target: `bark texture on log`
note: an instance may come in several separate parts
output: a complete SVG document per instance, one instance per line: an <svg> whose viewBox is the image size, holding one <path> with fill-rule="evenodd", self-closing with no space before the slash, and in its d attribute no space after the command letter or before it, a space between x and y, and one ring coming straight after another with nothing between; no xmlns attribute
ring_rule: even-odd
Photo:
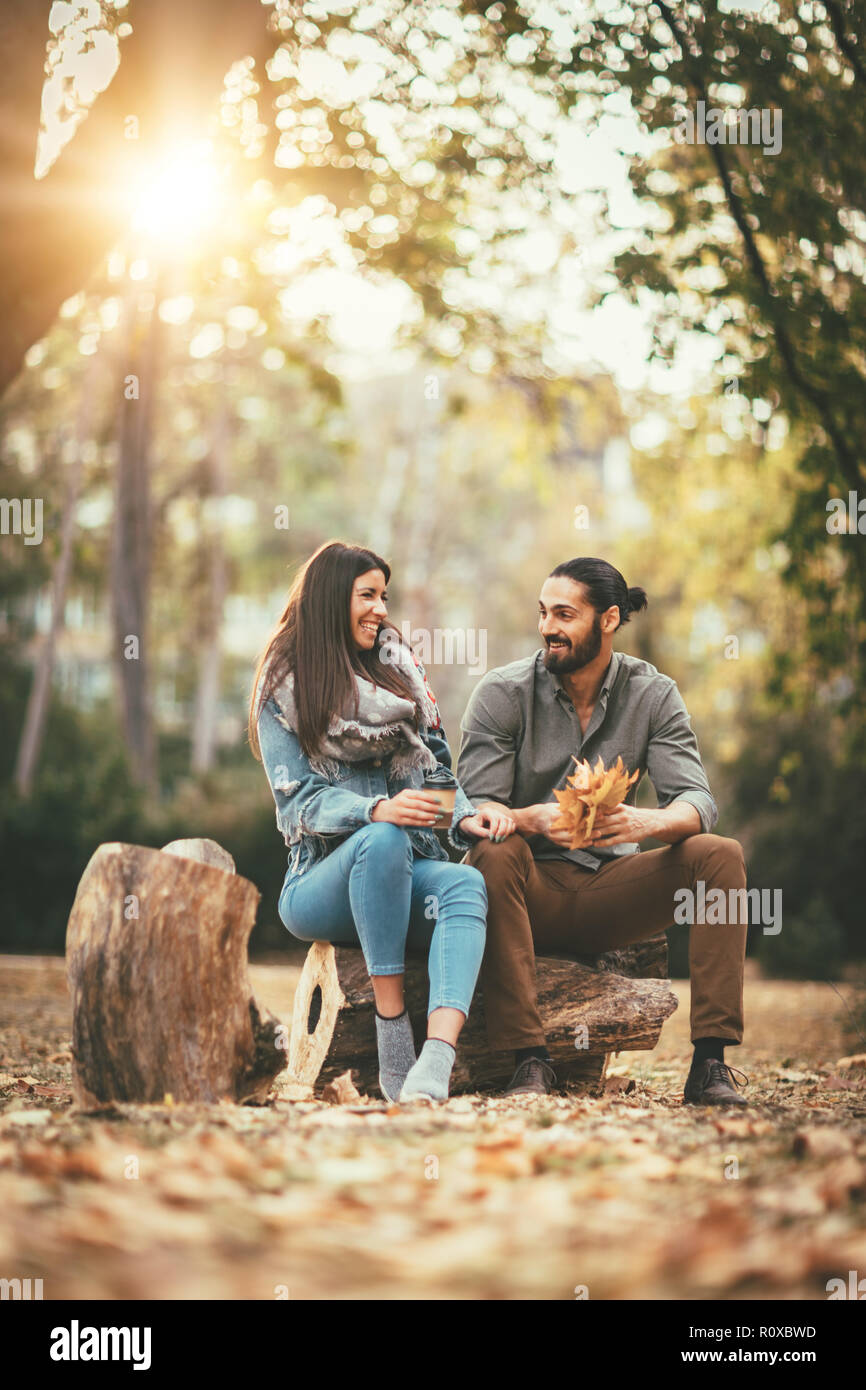
<svg viewBox="0 0 866 1390"><path fill-rule="evenodd" d="M667 978L667 939L658 938L589 960L541 957L536 962L539 1006L558 1081L597 1087L602 1082L610 1052L654 1048L663 1023L678 1006ZM312 943L295 995L288 1070L292 1083L321 1086L349 1068L360 1091L378 1095L378 1065L372 989L360 949ZM483 992L479 986L458 1045L451 1094L503 1087L513 1072L513 1054L489 1051L486 1033ZM419 1050L426 1034L428 982L425 956L408 957L404 992Z"/></svg>
<svg viewBox="0 0 866 1390"><path fill-rule="evenodd" d="M180 841L166 851L119 843L102 844L90 859L78 887L67 928L67 972L73 1008L73 1071L76 1102L84 1107L111 1101L162 1102L168 1093L176 1102L265 1100L275 1075L286 1065L279 1020L256 1006L249 983L247 948L260 896L256 886L233 871L188 857L190 849L200 857L221 848L211 841Z"/></svg>

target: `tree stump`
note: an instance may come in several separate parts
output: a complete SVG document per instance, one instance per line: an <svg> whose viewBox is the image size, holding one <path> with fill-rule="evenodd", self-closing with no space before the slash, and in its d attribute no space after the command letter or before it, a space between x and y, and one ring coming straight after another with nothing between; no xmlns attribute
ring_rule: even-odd
<svg viewBox="0 0 866 1390"><path fill-rule="evenodd" d="M223 869L230 873L236 873L235 862L230 854L214 840L205 838L192 838L175 840L163 846L161 852L175 855Z"/></svg>
<svg viewBox="0 0 866 1390"><path fill-rule="evenodd" d="M91 857L79 884L67 927L67 972L73 1008L73 1079L76 1102L85 1107L112 1101L162 1102L168 1093L175 1102L264 1101L275 1076L286 1064L280 1021L255 1005L248 976L248 941L261 895L253 884L235 873L232 858L212 840L174 841L165 851L119 843L102 844Z"/></svg>
<svg viewBox="0 0 866 1390"><path fill-rule="evenodd" d="M678 1002L667 978L667 940L661 937L591 959L536 958L538 998L549 1050L559 1082L600 1087L611 1052L654 1048L665 1020L675 1011ZM357 1089L378 1095L378 1061L372 988L360 948L312 943L296 990L289 1050L288 1079L300 1085L324 1084L351 1068ZM483 992L479 985L458 1044L451 1088L451 1094L503 1088L513 1073L513 1053L491 1052L487 1044ZM425 955L407 957L405 997L414 1030L417 1050L424 1044L429 987Z"/></svg>

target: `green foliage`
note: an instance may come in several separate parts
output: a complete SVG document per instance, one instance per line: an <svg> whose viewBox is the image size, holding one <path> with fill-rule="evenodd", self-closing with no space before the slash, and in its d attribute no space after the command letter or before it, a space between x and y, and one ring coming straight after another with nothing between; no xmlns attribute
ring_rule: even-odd
<svg viewBox="0 0 866 1390"><path fill-rule="evenodd" d="M789 714L756 721L746 730L746 755L732 772L730 790L732 818L745 826L750 886L782 889L783 929L777 936L760 936L759 958L771 973L832 974L842 958L862 957L864 951L862 901L862 848L866 841L866 811L860 791L866 764L854 765L844 757L840 723L828 712L804 722Z"/></svg>
<svg viewBox="0 0 866 1390"><path fill-rule="evenodd" d="M849 670L851 606L836 537L829 537L803 567L834 612L824 631L824 648L817 644L812 603L789 579L790 550L775 537L789 533L789 516L801 504L791 485L797 469L798 439L776 429L774 447L750 419L747 400L737 394L693 400L665 411L666 439L654 449L635 453L633 466L638 490L651 511L651 523L642 534L621 536L614 550L629 581L645 585L650 595L649 609L634 626L642 654L678 680L688 705L721 814L718 832L738 838L745 847L749 887L782 891L783 929L776 937L750 932L750 949L773 974L811 975L820 959L826 974L838 969L839 960L864 956L864 939L858 879L866 821L859 790L866 768L862 716ZM672 969L687 974L687 930L669 932Z"/></svg>
<svg viewBox="0 0 866 1390"><path fill-rule="evenodd" d="M190 777L190 730L222 581L210 565L219 545L228 597L278 609L293 567L330 534L373 545L393 562L392 616L422 630L462 626L486 632L488 669L533 650L538 584L555 563L578 552L604 554L650 593L650 606L619 641L679 680L723 814L719 830L744 842L751 886L783 889L784 930L751 943L768 970L783 974L828 970L864 951L857 875L866 829L857 790L866 769L866 550L860 537L826 533L826 500L863 485L866 384L862 19L850 0L826 7L783 0L776 18L649 2L527 15L518 3L453 5L451 41L443 43L444 12L386 1L374 33L356 33L356 15L331 14L284 30L282 57L262 90L248 73L226 97L219 153L231 165L239 197L224 225L164 266L152 255L143 279L128 273L151 253L131 239L64 312L3 402L0 492L45 497L46 535L42 547L4 545L0 714L10 735L0 749L3 790L9 787L30 677L36 601L51 580L66 494L67 453L83 399L91 400L70 594L93 603L101 621L81 640L88 660L108 628L119 383L132 340L159 317L158 379L153 420L150 672L159 716L159 801L147 808L131 781L113 703L91 706L55 691L34 794L26 804L6 790L0 820L5 938L18 949L59 949L76 884L90 853L106 838L156 845L196 834L219 839L263 893L256 945L285 944L275 907L286 863L264 774L239 736L205 776ZM538 272L520 261L520 237L546 217L565 254L550 105L590 125L622 104L623 91L658 147L631 162L634 187L652 218L615 261L601 291L655 304L655 354L669 359L688 330L717 342L717 392L682 404L648 396L623 402L610 379L554 376L544 326L508 316ZM403 282L420 316L404 335L426 366L401 378L356 384L337 379L327 313L307 322L283 310L307 275L351 266L375 284ZM708 102L783 110L784 147L681 145L668 138L683 108ZM667 416L663 443L632 455L636 493L650 511L649 527L622 525L599 468L605 445L653 412ZM372 85L363 96L297 76L307 53L341 47L352 30ZM427 664L452 743L475 676L435 660ZM223 657L219 716L242 722L252 669L246 651ZM501 313L472 295L477 283L506 287ZM687 932L670 933L675 971L686 963ZM575 505L590 507L590 531L574 530ZM290 509L290 530L275 527L275 508Z"/></svg>
<svg viewBox="0 0 866 1390"><path fill-rule="evenodd" d="M838 978L846 957L845 930L834 914L831 906L819 892L808 898L803 909L784 913L782 931L776 936L760 935L760 928L755 929L756 955L767 975L776 978L800 978L820 981Z"/></svg>
<svg viewBox="0 0 866 1390"><path fill-rule="evenodd" d="M866 280L863 251L866 126L863 10L854 0L824 5L788 0L745 14L700 3L682 7L655 0L588 17L571 68L602 110L610 95L625 92L645 129L655 137L653 153L632 159L632 184L651 216L640 238L616 258L614 271L622 294L655 305L654 352L671 359L686 330L714 338L720 379L734 382L763 424L781 412L796 427L800 452L794 506L777 532L790 551L786 575L803 595L810 647L827 674L847 669L861 688L866 678L866 549L855 536L836 537L835 563L826 567L826 501L866 487L861 441L866 431ZM782 116L782 148L771 154L759 143L678 143L675 133L700 100L715 109L766 109Z"/></svg>
<svg viewBox="0 0 866 1390"><path fill-rule="evenodd" d="M10 782L16 739L5 740L2 748L4 793L0 807L0 849L4 870L0 892L0 949L38 953L64 950L66 924L80 877L91 855L101 843L116 841L160 847L175 838L212 837L235 857L238 872L253 880L263 895L252 946L259 949L285 946L286 933L276 914L276 904L286 868L286 852L275 825L272 797L260 767L242 747L213 774L196 780L188 778L189 740L163 740L161 767L166 776L164 797L156 808L148 808L130 778L122 743L112 712L106 708L82 714L55 697L52 704L37 781L31 798L21 799ZM29 673L6 662L0 671L0 721L17 734Z"/></svg>
<svg viewBox="0 0 866 1390"><path fill-rule="evenodd" d="M107 840L137 841L141 824L141 798L131 782L122 746L109 711L97 711L85 717L55 699L49 716L38 782L30 799L20 799L11 782L11 769L24 705L25 673L4 659L0 673L0 722L17 736L3 742L3 796L0 811L0 857L5 866L0 889L0 920L4 947L34 953L63 950L67 917L83 870L95 847Z"/></svg>
<svg viewBox="0 0 866 1390"><path fill-rule="evenodd" d="M141 842L159 847L177 838L213 838L234 857L237 872L254 883L262 895L251 943L251 950L285 947L288 936L275 910L287 867L287 851L275 821L274 805L264 772L245 746L224 753L213 771L199 777L179 776L157 810L150 812L143 824Z"/></svg>

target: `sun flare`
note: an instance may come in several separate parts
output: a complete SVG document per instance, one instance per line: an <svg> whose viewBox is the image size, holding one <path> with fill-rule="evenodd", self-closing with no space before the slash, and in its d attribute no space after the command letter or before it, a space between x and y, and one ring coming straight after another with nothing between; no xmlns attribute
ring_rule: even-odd
<svg viewBox="0 0 866 1390"><path fill-rule="evenodd" d="M224 199L224 190L220 174L212 157L212 144L208 141L199 141L173 147L167 158L150 169L145 177L138 181L132 197L132 227L135 232L154 241L173 244L199 239L216 219Z"/></svg>

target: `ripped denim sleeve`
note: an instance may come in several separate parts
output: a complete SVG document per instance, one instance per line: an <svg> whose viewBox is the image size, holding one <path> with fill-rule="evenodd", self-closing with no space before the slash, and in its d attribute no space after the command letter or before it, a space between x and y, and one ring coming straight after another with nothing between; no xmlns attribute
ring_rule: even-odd
<svg viewBox="0 0 866 1390"><path fill-rule="evenodd" d="M283 723L271 700L263 705L258 721L258 733L263 762L276 806L276 820L288 846L298 844L303 837L346 834L369 822L373 808L382 797L364 797L348 789L332 786L326 778L314 772L302 750L296 734Z"/></svg>

